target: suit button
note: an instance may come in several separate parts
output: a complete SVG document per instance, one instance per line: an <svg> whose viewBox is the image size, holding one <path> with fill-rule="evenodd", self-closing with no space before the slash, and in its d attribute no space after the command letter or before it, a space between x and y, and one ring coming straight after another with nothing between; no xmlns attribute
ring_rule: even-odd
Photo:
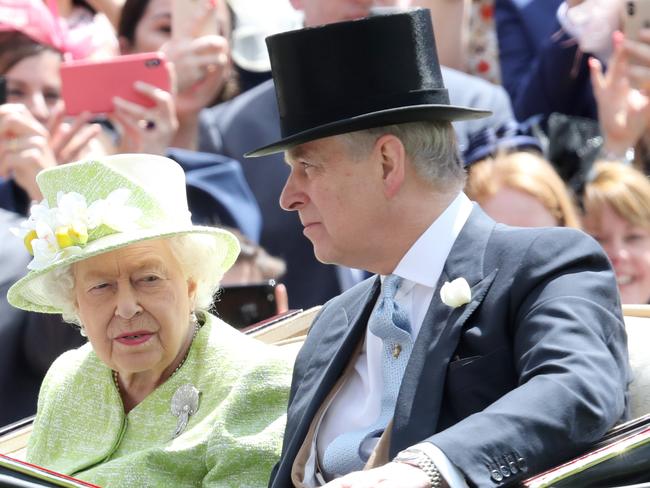
<svg viewBox="0 0 650 488"><path fill-rule="evenodd" d="M520 471L525 472L527 471L527 464L524 458L520 457L519 456L517 460L517 464L518 466Z"/></svg>
<svg viewBox="0 0 650 488"><path fill-rule="evenodd" d="M506 455L505 458L507 462L511 472L514 475L518 473L519 469L513 456L509 455Z"/></svg>
<svg viewBox="0 0 650 488"><path fill-rule="evenodd" d="M499 466L501 474L506 478L508 478L512 474L508 466L502 464L502 465Z"/></svg>
<svg viewBox="0 0 650 488"><path fill-rule="evenodd" d="M493 469L491 471L491 478L496 482L500 482L503 480L503 476L499 470Z"/></svg>

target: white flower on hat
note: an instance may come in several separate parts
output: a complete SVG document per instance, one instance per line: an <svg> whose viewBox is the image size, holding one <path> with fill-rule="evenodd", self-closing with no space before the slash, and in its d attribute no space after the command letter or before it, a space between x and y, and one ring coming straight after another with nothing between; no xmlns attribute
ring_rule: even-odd
<svg viewBox="0 0 650 488"><path fill-rule="evenodd" d="M57 193L57 210L56 215L57 219L56 226L65 225L70 225L76 222L88 223L89 215L87 203L85 197L79 193L73 192L65 193L61 191Z"/></svg>
<svg viewBox="0 0 650 488"><path fill-rule="evenodd" d="M32 245L32 241L38 238L37 228L40 228L40 232L42 237L46 236L47 232L46 228L50 230L56 226L56 210L50 209L46 200L43 200L41 203L32 205L30 209L30 216L26 219L22 221L19 228L14 227L10 229L12 233L23 240L25 245L29 252L33 255Z"/></svg>
<svg viewBox="0 0 650 488"><path fill-rule="evenodd" d="M469 285L465 278L461 277L449 282L445 282L440 291L440 296L443 303L451 307L456 308L468 303L471 301L471 290Z"/></svg>
<svg viewBox="0 0 650 488"><path fill-rule="evenodd" d="M42 269L69 255L81 252L81 247L88 243L88 232L104 224L119 233L139 227L135 221L143 214L140 209L125 204L131 193L128 189L120 188L110 193L107 198L98 200L88 206L84 196L75 192L57 192L57 207L50 208L46 200L31 207L29 219L23 222L20 229L12 229L13 233L23 238L26 248L34 257L27 267L31 270Z"/></svg>
<svg viewBox="0 0 650 488"><path fill-rule="evenodd" d="M92 203L89 208L89 228L94 228L103 224L119 232L129 231L139 227L136 222L142 216L142 211L138 208L125 205L126 202L130 195L130 190L124 188L120 188L110 193L106 199L98 200Z"/></svg>

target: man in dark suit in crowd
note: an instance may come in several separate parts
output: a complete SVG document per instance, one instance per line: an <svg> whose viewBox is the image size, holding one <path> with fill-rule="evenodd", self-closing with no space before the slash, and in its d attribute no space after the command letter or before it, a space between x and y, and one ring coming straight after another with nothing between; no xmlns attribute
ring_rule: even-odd
<svg viewBox="0 0 650 488"><path fill-rule="evenodd" d="M614 274L600 246L582 232L565 228L514 228L495 223L462 193L464 178L451 121L482 117L485 111L451 105L439 69L430 18L425 9L279 34L267 39L279 108L282 138L252 152L251 157L284 151L290 173L281 197L281 207L297 214L319 260L368 270L381 276L370 278L327 303L318 315L296 360L282 455L271 477L270 487L466 486L493 487L519 481L584 450L626 415L628 373L626 341Z"/></svg>
<svg viewBox="0 0 650 488"><path fill-rule="evenodd" d="M245 176L260 205L263 216L262 245L271 253L283 258L287 263L287 274L282 281L287 285L291 306L303 308L321 304L356 282L361 275L343 267L322 264L315 259L308 240L302 236L300 223L296 216L282 211L277 202L288 171L281 154L273 154L256 161L242 161ZM201 118L199 143L201 151L221 153L239 160L245 152L277 139L280 134L277 109L272 79L228 102L203 111ZM459 122L455 127L462 146L469 134L488 126L496 128L514 119L508 96L503 88L451 69L443 68L443 76L448 86L454 87L452 102L457 104L482 106L493 111L494 115L488 119ZM292 0L292 6L304 12L304 26L312 26L364 17L371 13L371 8L376 5L393 6L404 3L397 0L372 1L344 0Z"/></svg>

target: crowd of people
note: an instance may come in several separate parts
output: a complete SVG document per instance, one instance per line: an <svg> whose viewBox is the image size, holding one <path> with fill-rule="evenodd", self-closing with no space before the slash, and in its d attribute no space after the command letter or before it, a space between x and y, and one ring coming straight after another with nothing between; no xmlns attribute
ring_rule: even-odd
<svg viewBox="0 0 650 488"><path fill-rule="evenodd" d="M404 486L495 486L522 479L581 452L627 415L628 372L621 304L650 304L650 28L630 34L624 0L196 0L187 32L174 31L174 0L0 0L0 71L7 90L0 111L0 427L38 412L29 451L30 461L99 485L134 486L146 478L157 486L373 486L381 480L402 480ZM324 305L295 361L240 334L218 319L221 286L258 283L275 278L277 311ZM142 102L113 97L110 113L66 113L61 67L73 61L107 63L121 55L160 51L172 85L167 89L136 80L132 88ZM440 288L464 281L460 302Z"/></svg>

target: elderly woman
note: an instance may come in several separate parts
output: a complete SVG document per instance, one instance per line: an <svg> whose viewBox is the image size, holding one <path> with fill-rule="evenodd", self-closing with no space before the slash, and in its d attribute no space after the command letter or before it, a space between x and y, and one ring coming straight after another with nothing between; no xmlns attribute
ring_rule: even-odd
<svg viewBox="0 0 650 488"><path fill-rule="evenodd" d="M207 312L222 274L233 264L240 248L234 235L218 228L193 226L188 212L182 168L168 158L148 155L124 155L54 167L39 173L37 181L46 200L32 208L30 219L23 224L24 243L33 255L28 274L9 289L8 299L16 308L49 313L62 313L65 319L77 323L90 344L63 354L52 366L43 383L27 455L30 462L103 486L265 486L272 466L279 456L292 362L270 346L243 335Z"/></svg>
<svg viewBox="0 0 650 488"><path fill-rule="evenodd" d="M622 303L633 304L643 304L650 303L650 182L644 174L630 166L615 162L603 162L595 165L584 188L583 205L585 214L583 219L585 230L599 241L611 261L615 271Z"/></svg>

